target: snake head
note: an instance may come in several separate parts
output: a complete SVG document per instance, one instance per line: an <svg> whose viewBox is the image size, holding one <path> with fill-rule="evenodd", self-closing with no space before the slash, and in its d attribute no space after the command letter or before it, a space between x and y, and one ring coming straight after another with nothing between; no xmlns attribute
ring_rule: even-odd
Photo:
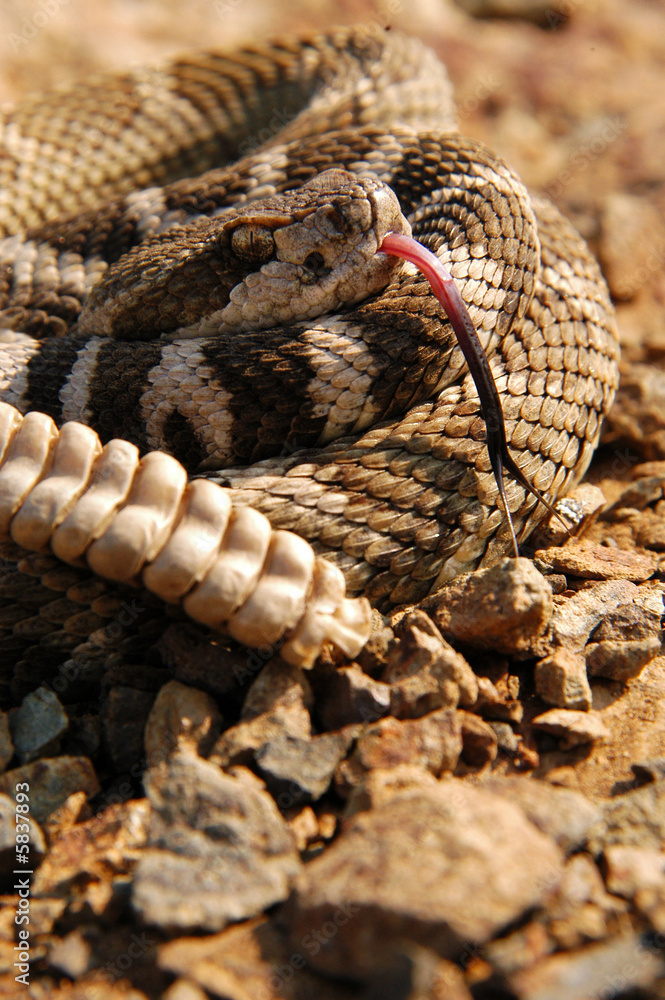
<svg viewBox="0 0 665 1000"><path fill-rule="evenodd" d="M293 321L311 319L361 301L385 287L401 265L396 259L376 252L389 231L409 235L411 230L394 193L380 181L337 169L325 171L294 191L228 209L216 217L200 219L186 226L171 229L127 253L109 269L92 292L79 320L79 332L125 339L151 339L159 337L212 337L217 333L261 329Z"/></svg>

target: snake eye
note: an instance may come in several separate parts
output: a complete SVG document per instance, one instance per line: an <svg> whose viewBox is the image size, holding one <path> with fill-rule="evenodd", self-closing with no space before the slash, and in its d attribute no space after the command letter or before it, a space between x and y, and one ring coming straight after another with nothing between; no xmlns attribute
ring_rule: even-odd
<svg viewBox="0 0 665 1000"><path fill-rule="evenodd" d="M275 243L272 230L264 225L239 225L233 230L231 238L231 250L243 262L255 264L265 263L275 255Z"/></svg>

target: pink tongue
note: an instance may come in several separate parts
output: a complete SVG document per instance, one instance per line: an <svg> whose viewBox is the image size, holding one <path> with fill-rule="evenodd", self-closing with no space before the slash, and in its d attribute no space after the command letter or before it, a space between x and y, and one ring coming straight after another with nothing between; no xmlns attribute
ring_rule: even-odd
<svg viewBox="0 0 665 1000"><path fill-rule="evenodd" d="M519 550L505 491L503 475L504 469L508 470L519 483L532 494L554 515L559 516L552 506L526 478L509 453L508 449L501 400L485 352L479 339L466 305L451 275L434 254L410 236L391 233L384 238L378 252L394 255L413 263L426 277L449 319L477 389L487 432L487 447L495 479L509 526L515 557L519 556Z"/></svg>

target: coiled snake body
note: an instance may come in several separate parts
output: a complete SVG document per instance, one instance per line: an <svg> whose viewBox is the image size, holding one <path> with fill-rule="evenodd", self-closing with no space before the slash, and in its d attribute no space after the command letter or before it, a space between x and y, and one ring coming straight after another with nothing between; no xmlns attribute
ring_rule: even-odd
<svg viewBox="0 0 665 1000"><path fill-rule="evenodd" d="M52 554L122 583L142 584L197 618L250 644L281 641L286 658L309 663L326 636L353 655L367 633L367 605L343 597L342 571L348 593L365 595L380 608L417 601L457 573L498 559L511 548L486 449L477 396L445 314L417 271L375 252L388 230L412 232L449 267L471 312L501 393L510 451L534 486L553 500L578 481L587 467L617 384L618 349L613 311L600 273L583 242L549 202L529 196L519 179L490 151L457 133L446 72L429 49L398 34L357 27L223 55L211 52L148 71L107 78L22 105L4 120L0 164L0 391L5 463L0 470L0 529L6 536L4 647L17 660L49 645L68 655L104 623L103 599L83 568L59 572ZM508 497L518 535L524 538L543 512L519 484L509 482ZM76 421L94 428L107 448L77 423L58 435L53 422ZM180 464L207 477L188 484ZM272 534L252 510L263 511L277 532ZM22 420L13 408L47 414ZM223 571L241 588L229 594ZM317 613L302 625L306 606Z"/></svg>

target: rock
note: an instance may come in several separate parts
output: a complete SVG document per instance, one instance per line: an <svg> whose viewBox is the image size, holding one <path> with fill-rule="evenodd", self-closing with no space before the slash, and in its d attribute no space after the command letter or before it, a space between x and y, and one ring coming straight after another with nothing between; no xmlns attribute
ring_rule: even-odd
<svg viewBox="0 0 665 1000"><path fill-rule="evenodd" d="M623 901L607 893L600 871L590 856L584 852L572 856L567 862L561 882L549 902L547 917L548 926L552 941L562 949L573 949L590 940L599 940L607 936L612 926L616 926L617 917L627 911Z"/></svg>
<svg viewBox="0 0 665 1000"><path fill-rule="evenodd" d="M1 794L0 799L0 879L2 883L0 891L8 891L13 880L12 872L22 864L17 859L17 847L28 846L28 852L21 850L20 855L26 855L30 862L24 867L35 869L47 851L47 844L43 833L36 821L28 815L21 825L26 825L30 828L26 831L17 829L16 808L16 802L6 794ZM27 835L28 840L20 844L17 843L17 832L23 837Z"/></svg>
<svg viewBox="0 0 665 1000"><path fill-rule="evenodd" d="M440 708L455 708L459 703L467 707L474 704L477 698L478 687L476 677L466 660L445 641L429 617L423 611L417 610L406 615L399 624L396 633L400 641L392 646L381 680L390 685L390 714L397 718L414 718Z"/></svg>
<svg viewBox="0 0 665 1000"><path fill-rule="evenodd" d="M345 820L351 818L355 813L376 808L405 791L410 791L419 786L437 787L437 780L432 773L411 765L400 765L389 769L376 769L369 771L361 782L352 791L347 801L344 816Z"/></svg>
<svg viewBox="0 0 665 1000"><path fill-rule="evenodd" d="M546 702L557 707L587 711L591 708L592 694L587 675L585 661L582 656L563 647L558 647L548 656L536 664L534 677L536 692Z"/></svg>
<svg viewBox="0 0 665 1000"><path fill-rule="evenodd" d="M529 820L539 829L553 838L566 855L583 846L590 830L602 817L602 810L581 793L532 778L498 776L487 779L482 785L493 792L504 796L521 808Z"/></svg>
<svg viewBox="0 0 665 1000"><path fill-rule="evenodd" d="M573 952L551 956L531 967L518 972L508 978L508 985L517 1000L569 1000L580 995L580 986L584 991L584 997L599 997L627 993L642 985L649 986L662 971L663 961L643 945L639 935L630 933L624 936L611 938L598 944L592 944Z"/></svg>
<svg viewBox="0 0 665 1000"><path fill-rule="evenodd" d="M585 651L587 669L590 676L600 676L622 682L638 676L646 665L661 653L662 646L660 638L653 637L644 639L628 641L612 640L588 644Z"/></svg>
<svg viewBox="0 0 665 1000"><path fill-rule="evenodd" d="M39 823L43 823L52 812L64 803L70 794L80 790L84 791L89 798L99 791L99 785L93 766L88 758L80 757L60 756L29 763L0 775L0 793L4 793L14 800L18 783L27 783L29 787L30 803L30 815Z"/></svg>
<svg viewBox="0 0 665 1000"><path fill-rule="evenodd" d="M0 773L4 772L14 756L14 750L9 723L9 717L7 713L0 711Z"/></svg>
<svg viewBox="0 0 665 1000"><path fill-rule="evenodd" d="M535 568L530 560L521 559L504 559L490 568L459 576L445 584L436 594L421 603L421 607L433 620L445 637L477 649L486 649L505 654L519 655L530 653L535 642L545 631L552 613L552 593L547 581Z"/></svg>
<svg viewBox="0 0 665 1000"><path fill-rule="evenodd" d="M152 809L149 844L139 859L132 887L133 908L145 922L167 928L219 930L232 922L253 917L288 895L290 882L301 866L293 838L273 801L253 776L233 777L221 772L216 766L189 753L179 753L147 772L144 781Z"/></svg>
<svg viewBox="0 0 665 1000"><path fill-rule="evenodd" d="M534 920L503 937L497 938L489 942L483 949L483 955L490 964L494 973L504 976L533 965L551 952L552 942L546 928L538 920Z"/></svg>
<svg viewBox="0 0 665 1000"><path fill-rule="evenodd" d="M518 723L522 721L524 709L522 702L518 699L519 691L519 678L514 675L507 675L497 679L496 684L486 677L477 677L478 695L475 705L473 706L474 712L488 719Z"/></svg>
<svg viewBox="0 0 665 1000"><path fill-rule="evenodd" d="M161 688L153 704L146 724L144 742L148 766L155 766L173 753L188 746L201 756L205 756L223 723L216 701L204 692L176 681L170 681Z"/></svg>
<svg viewBox="0 0 665 1000"><path fill-rule="evenodd" d="M581 483L556 502L555 506L558 516L550 515L540 522L529 538L529 546L538 550L556 546L563 546L570 541L570 536L579 534L582 530L587 531L597 518L606 503L606 499L601 489L588 483Z"/></svg>
<svg viewBox="0 0 665 1000"><path fill-rule="evenodd" d="M356 662L347 666L333 667L326 672L320 685L316 685L316 715L324 730L335 730L350 724L375 721L387 714L390 708L390 687L366 674ZM320 668L315 668L315 677L321 676Z"/></svg>
<svg viewBox="0 0 665 1000"><path fill-rule="evenodd" d="M373 676L377 676L385 666L390 648L395 640L393 631L390 625L390 620L379 613L376 609L372 609L371 615L372 623L372 630L369 639L357 657L357 662L365 672Z"/></svg>
<svg viewBox="0 0 665 1000"><path fill-rule="evenodd" d="M586 663L590 675L607 677L622 682L639 675L644 666L661 653L662 643L661 614L657 612L634 603L620 606L604 617L591 636L591 641L585 648Z"/></svg>
<svg viewBox="0 0 665 1000"><path fill-rule="evenodd" d="M561 853L552 840L536 830L519 809L501 797L453 778L429 787L424 785L397 795L383 805L354 816L334 843L322 854L309 863L297 879L285 912L294 945L308 947L321 936L320 948L312 947L309 959L313 967L329 974L364 979L387 967L396 948L406 940L428 947L444 958L459 955L466 941L478 947L541 900L545 891L555 885L562 869Z"/></svg>
<svg viewBox="0 0 665 1000"><path fill-rule="evenodd" d="M226 730L216 742L208 758L224 769L237 764L248 765L253 764L255 751L271 740L287 735L302 739L308 739L311 732L311 720L308 707L313 701L311 688L303 670L276 660L268 663L247 693L240 722Z"/></svg>
<svg viewBox="0 0 665 1000"><path fill-rule="evenodd" d="M144 799L110 805L91 818L64 828L50 837L49 851L33 878L32 889L33 897L68 896L70 918L78 905L84 912L105 913L109 907L118 907L118 900L113 901L113 894L119 887L113 876L118 873L121 877L132 869L146 841L149 816L148 802ZM121 908L126 908L126 883L122 891ZM72 886L76 886L75 901L72 897Z"/></svg>
<svg viewBox="0 0 665 1000"><path fill-rule="evenodd" d="M493 727L478 716L468 712L459 710L458 715L461 723L462 745L462 758L470 766L480 768L496 759L498 752L498 739Z"/></svg>
<svg viewBox="0 0 665 1000"><path fill-rule="evenodd" d="M610 846L621 845L656 850L660 850L665 840L665 781L656 781L612 798L603 803L603 820L589 842L589 850L596 854Z"/></svg>
<svg viewBox="0 0 665 1000"><path fill-rule="evenodd" d="M445 771L452 771L456 765L462 748L462 738L458 715L453 709L441 709L418 719L402 721L389 717L369 726L359 738L351 756L339 765L336 775L336 786L340 794L346 794L364 779L365 775L375 769L388 769L403 765L408 765L423 768L438 776Z"/></svg>
<svg viewBox="0 0 665 1000"><path fill-rule="evenodd" d="M41 685L37 690L29 694L24 698L20 707L12 715L10 723L15 750L20 763L27 763L39 757L53 756L59 749L62 735L66 732L69 724L67 715L54 691Z"/></svg>
<svg viewBox="0 0 665 1000"><path fill-rule="evenodd" d="M338 764L346 756L354 737L354 732L350 728L346 731L320 735L307 740L285 734L267 742L260 747L255 756L256 766L281 811L319 799L328 789Z"/></svg>
<svg viewBox="0 0 665 1000"><path fill-rule="evenodd" d="M586 712L563 709L552 709L532 719L533 728L538 729L560 739L560 748L566 750L579 745L605 739L609 736L609 732L599 713L591 711Z"/></svg>
<svg viewBox="0 0 665 1000"><path fill-rule="evenodd" d="M232 1000L336 1000L344 1000L349 996L348 987L328 982L307 968L312 947L316 947L316 937L312 936L307 946L300 941L294 949L275 922L260 917L228 928L220 933L198 937L181 937L161 945L158 955L158 967L170 973L185 977L188 984L195 984L203 990L206 999L211 996Z"/></svg>
<svg viewBox="0 0 665 1000"><path fill-rule="evenodd" d="M520 739L509 724L502 722L490 721L489 725L495 735L498 749L509 755L513 754L519 749Z"/></svg>
<svg viewBox="0 0 665 1000"><path fill-rule="evenodd" d="M86 940L80 928L72 931L59 941L54 944L49 953L49 965L57 969L73 980L78 979L87 971L90 966L92 951L91 945Z"/></svg>
<svg viewBox="0 0 665 1000"><path fill-rule="evenodd" d="M654 554L617 549L584 540L573 540L564 546L537 550L534 556L534 563L540 571L546 573L555 572L587 579L601 580L618 579L642 582L650 578L656 570L658 560Z"/></svg>
<svg viewBox="0 0 665 1000"><path fill-rule="evenodd" d="M618 580L598 583L580 591L571 597L562 597L556 600L553 612L550 631L552 642L555 646L565 646L573 651L582 651L592 631L607 614L622 604L630 603L640 594L637 586L629 581Z"/></svg>
<svg viewBox="0 0 665 1000"><path fill-rule="evenodd" d="M605 881L608 891L630 900L639 890L665 889L665 854L662 850L619 845L614 845L606 848L603 853Z"/></svg>

